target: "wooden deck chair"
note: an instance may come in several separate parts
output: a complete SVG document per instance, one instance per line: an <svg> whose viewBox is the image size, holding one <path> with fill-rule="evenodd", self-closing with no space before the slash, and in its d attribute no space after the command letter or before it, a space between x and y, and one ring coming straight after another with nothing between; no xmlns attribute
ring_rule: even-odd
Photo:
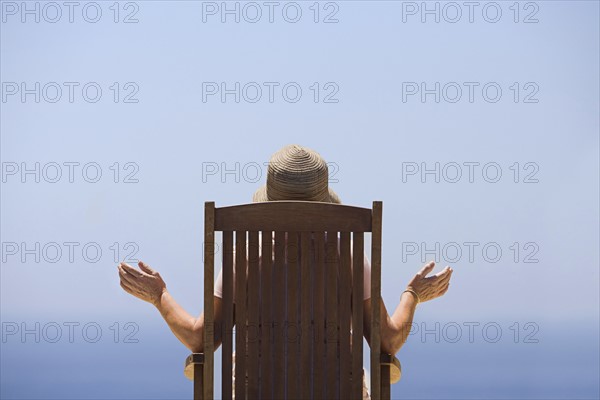
<svg viewBox="0 0 600 400"><path fill-rule="evenodd" d="M374 201L372 209L309 201L278 201L215 208L214 202L205 202L204 283L204 353L193 353L186 359L184 374L194 381L194 399L213 399L214 355L214 329L222 329L222 399L232 399L232 352L235 344L235 399L362 399L363 375L363 272L364 234L371 232L371 298L372 310L370 355L371 399L390 399L390 384L400 379L400 364L394 356L380 352L381 225L382 221L382 202ZM223 327L214 327L214 279L215 231L222 231L223 287ZM235 283L232 274L235 253ZM235 341L231 333L235 324ZM232 303L234 286L236 302Z"/></svg>

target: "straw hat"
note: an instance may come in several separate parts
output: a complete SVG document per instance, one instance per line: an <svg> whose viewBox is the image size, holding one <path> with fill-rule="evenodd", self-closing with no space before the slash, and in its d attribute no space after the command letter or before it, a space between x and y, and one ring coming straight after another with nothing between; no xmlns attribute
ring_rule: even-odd
<svg viewBox="0 0 600 400"><path fill-rule="evenodd" d="M328 187L328 167L324 159L316 152L308 148L298 145L288 145L273 154L269 162L266 183L253 194L253 202L260 202L284 200L297 200L342 203L336 193Z"/></svg>

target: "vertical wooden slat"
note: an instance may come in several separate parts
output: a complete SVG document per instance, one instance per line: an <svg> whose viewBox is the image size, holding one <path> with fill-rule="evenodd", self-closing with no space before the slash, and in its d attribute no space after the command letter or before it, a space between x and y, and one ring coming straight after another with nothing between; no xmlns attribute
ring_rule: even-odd
<svg viewBox="0 0 600 400"><path fill-rule="evenodd" d="M363 372L363 312L364 284L364 232L353 232L352 257L353 268L352 279L353 288L352 293L352 390L352 394L351 398L355 400L362 400Z"/></svg>
<svg viewBox="0 0 600 400"><path fill-rule="evenodd" d="M378 201L374 201L372 215L372 248L371 255L372 259L371 266L371 304L372 308L371 333L371 345L370 343L371 360L370 364L371 370L371 394L372 400L380 400L381 396L381 382L380 359L381 348L380 325L381 279L381 246L382 224L382 202Z"/></svg>
<svg viewBox="0 0 600 400"><path fill-rule="evenodd" d="M299 314L298 312L300 289L298 275L298 255L299 251L298 232L288 232L286 246L287 272L287 307L286 324L283 334L287 351L286 376L286 399L296 399L300 398L299 391L299 355L300 329L298 318Z"/></svg>
<svg viewBox="0 0 600 400"><path fill-rule="evenodd" d="M315 249L316 261L314 269L314 321L315 327L314 358L313 363L314 399L325 399L325 372L326 374L325 357L325 303L324 295L325 281L325 251L324 232L315 232Z"/></svg>
<svg viewBox="0 0 600 400"><path fill-rule="evenodd" d="M203 400L203 387L202 383L203 375L203 364L193 364L194 372L193 395L194 400Z"/></svg>
<svg viewBox="0 0 600 400"><path fill-rule="evenodd" d="M311 288L312 288L310 255L311 237L310 232L302 232L300 240L301 280L301 320L300 324L301 338L301 345L300 354L301 364L300 369L301 399L310 399L312 391L311 386L312 378L311 374L312 368L312 344L314 331L311 324L312 318L311 302L312 296Z"/></svg>
<svg viewBox="0 0 600 400"><path fill-rule="evenodd" d="M260 314L261 330L260 357L260 399L273 399L273 394L272 390L273 380L272 342L273 327L272 308L273 304L272 293L272 268L273 264L272 253L272 231L261 231L261 272L260 276L261 286L261 310Z"/></svg>
<svg viewBox="0 0 600 400"><path fill-rule="evenodd" d="M215 206L214 202L205 202L204 247L204 314L205 320L204 339L203 337L205 358L203 372L203 392L205 400L214 398L213 391L214 363L214 264L214 228Z"/></svg>
<svg viewBox="0 0 600 400"><path fill-rule="evenodd" d="M235 237L236 247L235 251L236 257L235 266L236 266L235 289L236 294L235 299L236 337L235 374L235 395L237 399L244 399L246 396L246 359L247 355L246 336L246 325L247 321L246 304L246 284L247 286L246 265L246 231L236 231Z"/></svg>
<svg viewBox="0 0 600 400"><path fill-rule="evenodd" d="M285 302L286 298L285 277L285 232L281 231L275 231L275 252L273 278L273 304L274 308L273 312L274 316L273 320L274 338L274 349L273 353L274 361L274 393L273 395L275 399L283 399L285 395L285 366L286 362L285 357L285 345L283 332L285 327Z"/></svg>
<svg viewBox="0 0 600 400"><path fill-rule="evenodd" d="M339 341L338 284L338 243L337 232L328 231L326 239L326 304L326 316L327 320L326 325L326 349L327 381L326 385L327 399L339 399Z"/></svg>
<svg viewBox="0 0 600 400"><path fill-rule="evenodd" d="M390 400L391 396L390 377L390 364L382 364L381 367L381 400Z"/></svg>
<svg viewBox="0 0 600 400"><path fill-rule="evenodd" d="M350 378L352 362L352 354L350 344L350 331L351 325L350 321L351 313L351 272L350 249L350 232L340 232L340 252L339 275L339 314L340 328L339 332L340 350L340 398L345 400L350 399L351 387L351 382Z"/></svg>
<svg viewBox="0 0 600 400"><path fill-rule="evenodd" d="M248 323L247 333L248 357L246 368L248 372L248 399L259 399L259 361L258 357L259 343L259 290L260 286L259 277L259 256L258 231L249 231L248 268L248 303L247 307Z"/></svg>
<svg viewBox="0 0 600 400"><path fill-rule="evenodd" d="M223 316L222 339L222 392L223 398L232 398L232 357L233 345L232 341L233 327L233 231L223 231L222 257L223 261L222 266L223 290Z"/></svg>

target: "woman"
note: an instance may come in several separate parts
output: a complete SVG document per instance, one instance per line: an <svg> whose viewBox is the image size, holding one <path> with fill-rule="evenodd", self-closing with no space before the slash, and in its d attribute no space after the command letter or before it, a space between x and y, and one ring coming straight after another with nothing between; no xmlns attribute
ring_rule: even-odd
<svg viewBox="0 0 600 400"><path fill-rule="evenodd" d="M266 185L257 190L253 197L254 202L285 200L299 200L341 203L340 198L328 187L328 170L326 162L315 151L296 145L283 147L270 158ZM159 273L140 260L139 270L124 263L118 264L121 286L126 292L155 305L177 338L193 352L203 352L203 336L204 316L193 317L180 307L167 290L166 285ZM448 266L435 275L427 277L436 264L432 261L425 265L411 280L401 295L400 302L390 317L382 298L381 305L381 351L395 355L405 342L408 336L417 304L431 300L444 294L448 290L452 269ZM215 326L222 326L222 270L215 285L214 305ZM365 295L364 304L365 338L370 341L370 288L367 283L364 291ZM370 282L370 264L365 256L365 283ZM215 329L215 348L221 344L221 332Z"/></svg>

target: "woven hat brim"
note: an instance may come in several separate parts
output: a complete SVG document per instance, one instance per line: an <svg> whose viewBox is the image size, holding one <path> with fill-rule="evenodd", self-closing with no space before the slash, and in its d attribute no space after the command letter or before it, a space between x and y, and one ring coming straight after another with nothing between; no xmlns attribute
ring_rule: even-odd
<svg viewBox="0 0 600 400"><path fill-rule="evenodd" d="M253 196L253 202L265 202L269 201L267 194L267 188L266 183L256 191ZM341 201L338 195L330 188L328 188L329 193L329 197L328 202L332 203L341 204Z"/></svg>

